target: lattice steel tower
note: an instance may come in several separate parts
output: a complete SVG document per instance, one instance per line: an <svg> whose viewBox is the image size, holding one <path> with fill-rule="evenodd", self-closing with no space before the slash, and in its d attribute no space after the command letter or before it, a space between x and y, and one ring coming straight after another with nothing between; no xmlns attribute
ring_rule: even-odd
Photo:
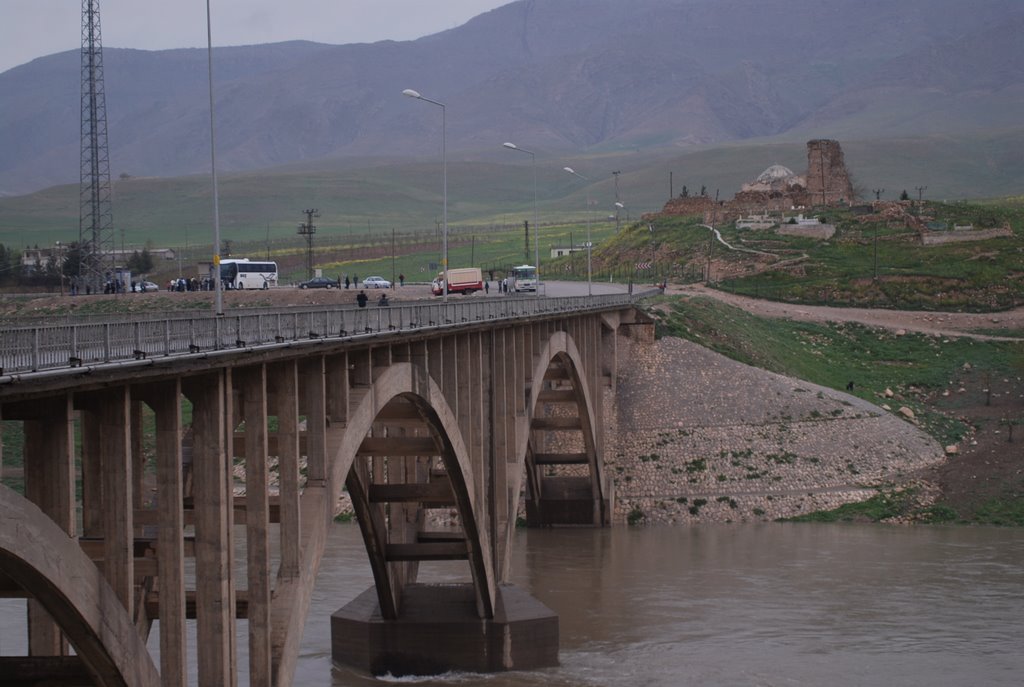
<svg viewBox="0 0 1024 687"><path fill-rule="evenodd" d="M107 135L107 119L104 88L99 4L98 0L82 0L81 103L80 132L81 136L79 245L81 250L79 273L80 288L89 287L93 293L101 292L105 282L113 278L115 239L112 218L111 187Z"/></svg>

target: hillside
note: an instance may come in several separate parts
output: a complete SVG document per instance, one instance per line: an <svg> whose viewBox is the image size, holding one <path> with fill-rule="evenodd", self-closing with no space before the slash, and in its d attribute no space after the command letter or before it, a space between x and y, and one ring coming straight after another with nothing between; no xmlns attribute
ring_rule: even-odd
<svg viewBox="0 0 1024 687"><path fill-rule="evenodd" d="M1019 426L1022 421L1021 309L986 318L977 315L928 312L863 312L842 308L804 307L731 297L703 289L673 290L652 308L666 343L679 336L742 363L727 364L698 348L694 354L712 360L713 364L685 365L673 375L687 375L693 381L676 385L684 398L707 388L706 400L690 404L689 414L704 422L693 422L698 432L714 434L721 424L732 430L718 435L727 455L708 456L707 465L719 470L745 463L757 469L755 481L781 471L780 490L790 486L793 475L856 484L878 490L872 499L807 518L821 520L961 521L1002 525L1024 523L1024 484ZM897 425L879 434L869 430L847 435L851 396L866 402ZM946 460L934 460L935 453L921 447L902 454L908 437L923 430L944 449ZM805 496L813 508L818 494L776 492L771 505L790 509ZM718 498L708 504L711 517L731 517ZM790 384L773 384L774 375L753 372L746 364L786 376ZM763 454L789 447L791 460L777 460ZM781 439L762 447L758 426ZM713 493L730 497L730 472ZM748 422L729 422L745 407L761 408L750 412ZM872 460L883 453L892 458L872 468ZM670 344L654 354L664 357L679 344ZM931 464L917 471L910 467L912 461ZM752 489L765 499L765 484ZM845 466L834 458L850 454ZM813 394L811 382L826 388ZM840 400L840 413L828 408ZM826 498L844 489L829 489Z"/></svg>
<svg viewBox="0 0 1024 687"><path fill-rule="evenodd" d="M348 169L365 167L369 158L435 156L439 136L437 114L399 95L410 86L447 104L448 141L453 160L499 158L502 140L522 141L550 156L660 154L745 141L796 143L817 136L868 141L946 136L969 143L958 153L998 185L1021 178L1019 157L974 152L970 140L996 136L1020 138L1017 114L1024 109L1024 77L1017 39L1024 20L1024 7L1015 0L989 0L968 5L957 0L865 0L822 3L817 0L520 0L482 15L457 28L413 41L335 46L299 42L215 50L219 161L226 173L329 159L344 160ZM104 54L112 175L173 176L205 172L209 162L205 50L138 51L107 48ZM21 194L59 183L77 183L79 146L79 55L73 51L41 58L0 75L0 195Z"/></svg>

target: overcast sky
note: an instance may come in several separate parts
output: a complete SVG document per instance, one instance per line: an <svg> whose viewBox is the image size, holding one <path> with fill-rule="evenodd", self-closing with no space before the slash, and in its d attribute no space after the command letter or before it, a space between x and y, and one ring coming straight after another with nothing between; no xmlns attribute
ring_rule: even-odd
<svg viewBox="0 0 1024 687"><path fill-rule="evenodd" d="M266 43L300 39L336 44L413 39L460 25L475 16L514 0L210 0L213 45L220 46ZM158 49L206 46L206 0L99 0L103 47ZM81 47L81 0L0 0L0 73L41 56Z"/></svg>

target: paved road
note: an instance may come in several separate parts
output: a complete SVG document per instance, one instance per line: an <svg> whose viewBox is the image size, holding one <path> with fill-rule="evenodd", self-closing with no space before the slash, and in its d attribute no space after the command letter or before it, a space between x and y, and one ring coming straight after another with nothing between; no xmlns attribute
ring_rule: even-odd
<svg viewBox="0 0 1024 687"><path fill-rule="evenodd" d="M546 281L541 294L551 297L588 296L588 286L587 282L567 281ZM591 291L593 295L605 295L625 293L627 289L626 285L616 283L600 282L592 282Z"/></svg>

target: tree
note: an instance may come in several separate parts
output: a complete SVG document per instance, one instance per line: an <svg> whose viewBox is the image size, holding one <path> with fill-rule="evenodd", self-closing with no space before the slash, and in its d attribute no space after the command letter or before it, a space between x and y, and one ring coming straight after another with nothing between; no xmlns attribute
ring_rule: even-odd
<svg viewBox="0 0 1024 687"><path fill-rule="evenodd" d="M8 285L14 282L16 275L16 270L14 264L12 264L12 251L0 243L0 284Z"/></svg>
<svg viewBox="0 0 1024 687"><path fill-rule="evenodd" d="M685 198L689 197L689 193L688 189L686 185L683 185L681 193L680 191L680 198Z"/></svg>
<svg viewBox="0 0 1024 687"><path fill-rule="evenodd" d="M80 273L83 260L83 251L81 245L77 242L73 242L68 245L64 255L63 268L63 272L66 277L77 277Z"/></svg>
<svg viewBox="0 0 1024 687"><path fill-rule="evenodd" d="M148 248L144 248L141 252L135 250L127 262L127 266L133 273L140 274L146 274L153 270L154 264L152 256L148 250Z"/></svg>
<svg viewBox="0 0 1024 687"><path fill-rule="evenodd" d="M899 199L902 201L906 201L910 199L908 192L904 189L901 193Z"/></svg>

